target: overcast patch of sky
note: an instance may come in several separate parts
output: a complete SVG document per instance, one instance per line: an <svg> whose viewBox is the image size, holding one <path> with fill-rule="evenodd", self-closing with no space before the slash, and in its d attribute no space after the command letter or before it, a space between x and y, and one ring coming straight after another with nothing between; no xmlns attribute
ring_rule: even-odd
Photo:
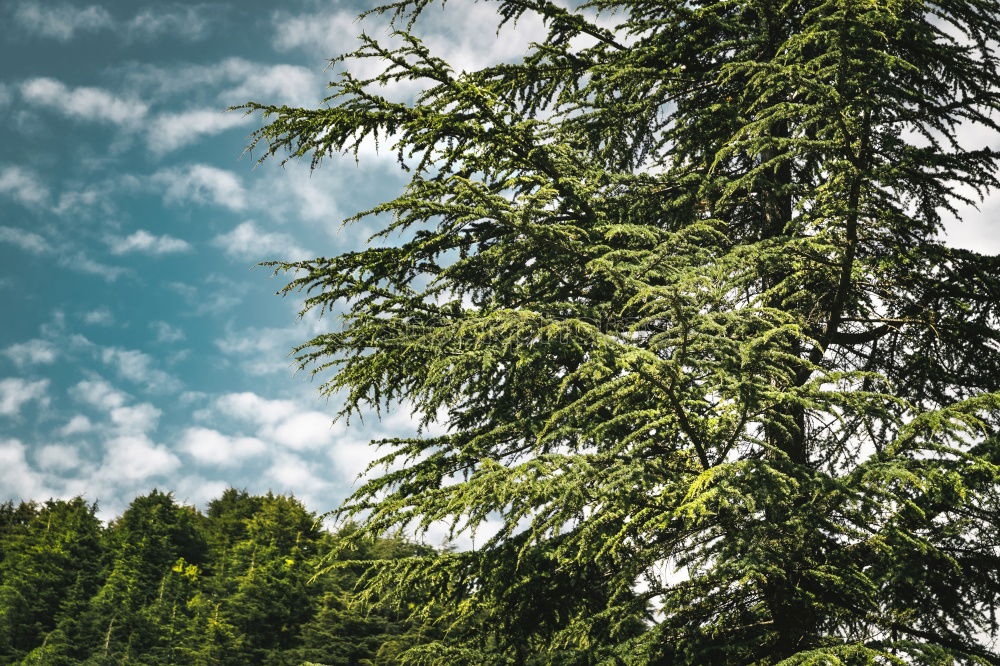
<svg viewBox="0 0 1000 666"><path fill-rule="evenodd" d="M297 320L298 302L273 295L282 284L256 261L332 254L365 243L365 226L340 228L341 219L395 193L402 182L393 154L366 142L359 159L329 160L314 174L303 164L255 166L242 152L256 120L224 109L247 100L305 106L317 105L326 92L328 58L353 48L360 4L291 0L276 10L272 2L133 2L13 0L0 6L0 108L8 119L0 128L4 149L0 164L0 290L5 316L0 341L0 501L12 497L40 499L81 494L101 501L105 517L119 511L133 496L155 487L175 490L180 499L202 503L231 486L296 493L318 512L335 507L376 454L367 439L413 430L405 409L381 424L371 419L348 428L330 425L338 404L321 400L308 376L295 372L289 349L330 325L313 317ZM427 45L461 70L516 57L526 43L543 37L540 23L528 17L496 39L492 4L483 2L428 9L422 24ZM985 225L1000 212L996 196L952 230L953 242L997 252L1000 245ZM401 85L386 93L406 98L414 87ZM385 34L378 21L364 27L371 34ZM971 143L994 141L985 135L970 134Z"/></svg>

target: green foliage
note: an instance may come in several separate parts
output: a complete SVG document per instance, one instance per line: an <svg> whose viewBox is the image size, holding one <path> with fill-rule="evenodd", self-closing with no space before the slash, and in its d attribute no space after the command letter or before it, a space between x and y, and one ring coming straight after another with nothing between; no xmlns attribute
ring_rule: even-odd
<svg viewBox="0 0 1000 666"><path fill-rule="evenodd" d="M381 610L363 615L354 609L350 599L359 573L351 567L322 571L321 564L353 528L334 534L321 529L316 517L291 496L257 496L231 489L209 504L207 515L176 503L171 495L155 491L135 499L122 516L103 528L95 515L95 506L80 500L2 505L5 580L0 585L0 662L54 666L82 664L298 665L306 661L333 665L388 664L377 657L397 637L409 648L422 638L400 614ZM346 548L352 556L397 558L431 550L396 538Z"/></svg>
<svg viewBox="0 0 1000 666"><path fill-rule="evenodd" d="M1000 104L1000 4L994 0L594 0L571 10L545 0L495 0L499 24L540 15L549 32L517 61L464 72L439 59L412 32L429 0L401 0L381 9L399 28L389 45L363 35L358 50L333 61L343 70L323 108L305 110L248 103L268 120L250 146L319 163L373 138L393 148L412 176L400 195L350 219L380 225L369 247L337 256L276 265L294 274L286 292L305 291L305 309L338 314L341 327L298 348L301 364L325 375L324 392L346 396L343 416L409 404L422 425L442 418L448 434L382 441L386 455L341 511L360 520L359 540L443 522L461 534L499 522L499 530L472 549L368 563L360 603L394 604L435 636L398 654L398 663L862 664L1000 663L990 644L1000 592L1000 419L1000 258L941 244L943 219L998 185L996 153L958 140L962 122L994 132ZM390 98L398 82L421 89L411 100ZM382 72L359 79L351 65L379 63Z"/></svg>
<svg viewBox="0 0 1000 666"><path fill-rule="evenodd" d="M5 574L0 590L0 659L11 660L22 657L40 642L49 631L53 630L60 619L70 617L79 610L78 603L82 597L89 598L96 590L98 584L100 545L100 524L95 515L96 506L77 498L70 501L50 501L39 507L23 504L14 512L16 529L6 531L3 562L0 568Z"/></svg>

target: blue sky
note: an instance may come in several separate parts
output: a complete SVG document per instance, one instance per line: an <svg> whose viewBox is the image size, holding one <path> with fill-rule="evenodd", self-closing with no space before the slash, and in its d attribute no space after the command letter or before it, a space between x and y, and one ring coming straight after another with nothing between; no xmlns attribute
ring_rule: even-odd
<svg viewBox="0 0 1000 666"><path fill-rule="evenodd" d="M258 166L241 152L257 121L223 109L246 100L316 106L324 94L326 59L351 48L361 27L354 19L362 5L311 1L214 3L70 3L4 2L0 17L0 239L0 499L84 496L101 501L102 516L115 515L137 494L155 487L174 490L179 499L201 505L228 486L295 493L317 512L334 508L373 455L369 438L413 431L405 408L380 421L331 425L337 399L320 399L309 375L293 373L288 350L334 322L296 318L299 301L274 295L283 283L255 265L259 260L329 255L365 244L365 227L340 228L341 219L395 193L404 181L392 157L366 147L357 165L351 157L329 162L311 175L304 164ZM419 29L433 50L461 68L516 56L526 41L541 38L540 25L527 21L496 37L492 5L459 0L429 13ZM994 197L949 227L949 242L989 252L1000 252ZM965 139L1000 147L995 138L972 132Z"/></svg>
<svg viewBox="0 0 1000 666"><path fill-rule="evenodd" d="M341 219L396 192L403 182L392 157L366 148L358 166L352 158L329 162L311 175L304 164L255 166L242 152L256 121L224 108L249 100L315 107L325 92L327 58L350 49L361 26L354 20L361 6L314 2L203 4L122 2L97 4L23 1L4 4L0 16L0 223L0 498L40 499L78 495L100 500L104 517L118 513L132 497L155 486L176 491L177 498L201 505L228 486L296 493L318 512L331 509L343 498L372 455L369 438L413 431L407 410L350 426L330 425L338 401L321 399L309 375L293 372L288 350L334 322L296 319L299 301L274 295L283 283L255 264L259 260L327 255L364 245L366 228L340 228ZM426 37L439 52L467 66L516 53L515 39L494 37L489 7L469 4L462 10L428 15ZM521 26L519 42L538 34Z"/></svg>

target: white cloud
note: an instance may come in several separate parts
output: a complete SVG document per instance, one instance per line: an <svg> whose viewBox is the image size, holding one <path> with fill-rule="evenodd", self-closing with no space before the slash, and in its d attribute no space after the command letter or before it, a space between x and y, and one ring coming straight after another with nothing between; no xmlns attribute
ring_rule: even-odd
<svg viewBox="0 0 1000 666"><path fill-rule="evenodd" d="M274 441L296 450L319 447L332 444L334 432L331 417L319 412L312 411L298 413L266 431Z"/></svg>
<svg viewBox="0 0 1000 666"><path fill-rule="evenodd" d="M174 479L173 484L175 496L179 502L203 507L208 504L211 500L219 498L225 490L234 484L225 481L209 479L188 473L186 469L184 474L179 478Z"/></svg>
<svg viewBox="0 0 1000 666"><path fill-rule="evenodd" d="M251 392L224 394L215 401L214 408L219 415L232 419L243 427L250 426L257 438L294 450L313 449L332 445L337 435L343 432L343 424L333 424L332 416L315 410L304 409L294 401L264 398Z"/></svg>
<svg viewBox="0 0 1000 666"><path fill-rule="evenodd" d="M297 410L296 404L289 400L277 400L267 399L251 392L242 392L223 395L216 402L216 408L222 413L230 417L260 425L268 425L277 423L295 414Z"/></svg>
<svg viewBox="0 0 1000 666"><path fill-rule="evenodd" d="M204 136L214 135L249 122L250 118L235 112L228 112L216 109L193 109L188 111L161 114L151 122L147 132L147 141L150 148L155 154L161 154L175 150L195 142Z"/></svg>
<svg viewBox="0 0 1000 666"><path fill-rule="evenodd" d="M196 41L203 40L209 35L212 21L208 13L210 6L206 5L188 6L177 4L164 9L144 8L125 24L125 29L129 39L147 41L164 35L186 41Z"/></svg>
<svg viewBox="0 0 1000 666"><path fill-rule="evenodd" d="M127 394L118 390L108 382L102 379L83 380L70 389L71 395L79 401L102 410L108 411L123 406L128 398Z"/></svg>
<svg viewBox="0 0 1000 666"><path fill-rule="evenodd" d="M171 392L180 389L180 382L173 376L155 367L153 360L150 356L140 351L113 347L103 348L101 358L104 363L114 368L121 377L133 382L144 386L147 390L161 392Z"/></svg>
<svg viewBox="0 0 1000 666"><path fill-rule="evenodd" d="M12 344L3 350L3 354L19 366L53 363L57 357L57 351L53 343L40 339L35 339L20 343Z"/></svg>
<svg viewBox="0 0 1000 666"><path fill-rule="evenodd" d="M0 497L7 499L19 499L26 500L43 498L51 494L44 484L41 476L31 468L26 459L26 448L23 443L15 439L0 441L0 490Z"/></svg>
<svg viewBox="0 0 1000 666"><path fill-rule="evenodd" d="M114 21L108 12L102 7L95 5L79 7L64 3L20 2L14 10L13 19L18 26L29 33L62 41L69 41L77 31L94 31L112 27Z"/></svg>
<svg viewBox="0 0 1000 666"><path fill-rule="evenodd" d="M100 474L104 478L117 483L142 481L150 477L166 475L177 470L180 466L180 460L164 446L156 444L144 435L123 435L111 439L105 442L105 453Z"/></svg>
<svg viewBox="0 0 1000 666"><path fill-rule="evenodd" d="M182 64L169 66L129 63L121 67L126 87L140 92L142 99L166 100L180 98L188 99L192 106L206 105L232 106L252 100L280 105L299 106L317 106L325 92L324 81L315 68L286 64L271 64L255 62L240 58L232 57L207 64Z"/></svg>
<svg viewBox="0 0 1000 666"><path fill-rule="evenodd" d="M46 239L36 233L6 226L0 226L0 242L10 243L18 247L27 252L35 254L46 254L51 253L53 249Z"/></svg>
<svg viewBox="0 0 1000 666"><path fill-rule="evenodd" d="M108 265L94 260L80 251L72 248L69 244L57 245L38 233L0 225L0 243L7 243L12 244L29 253L43 256L52 255L59 266L69 269L98 276L108 281L114 281L124 273L125 269L121 267Z"/></svg>
<svg viewBox="0 0 1000 666"><path fill-rule="evenodd" d="M9 196L22 205L32 207L44 205L49 200L49 190L36 174L19 166L9 166L0 170L0 193Z"/></svg>
<svg viewBox="0 0 1000 666"><path fill-rule="evenodd" d="M333 233L342 232L340 225L342 218L337 202L336 194L344 188L344 174L338 170L326 170L310 171L306 164L294 163L279 169L272 168L268 174L270 187L259 190L254 204L255 209L268 211L275 219L298 217L307 221L322 223L327 231ZM366 166L384 166L389 157L382 155L376 160L361 159L361 163Z"/></svg>
<svg viewBox="0 0 1000 666"><path fill-rule="evenodd" d="M61 444L53 444L41 447L35 453L35 458L39 466L46 471L62 472L73 470L81 466L82 463L78 449L74 446Z"/></svg>
<svg viewBox="0 0 1000 666"><path fill-rule="evenodd" d="M289 453L276 458L265 474L274 484L274 491L285 493L293 493L304 501L308 506L320 507L321 511L331 507L323 507L323 503L330 505L333 493L333 486L326 478L325 470L321 469L316 462L310 462Z"/></svg>
<svg viewBox="0 0 1000 666"><path fill-rule="evenodd" d="M231 172L204 164L194 164L183 167L160 170L152 176L152 181L163 189L164 200L171 203L195 202L199 204L212 204L236 211L243 210L246 206L246 193L239 178Z"/></svg>
<svg viewBox="0 0 1000 666"><path fill-rule="evenodd" d="M256 376L285 373L289 375L294 363L289 357L291 349L304 338L301 329L291 328L252 328L246 330L230 331L221 339L216 340L216 345L222 353L235 359L245 373Z"/></svg>
<svg viewBox="0 0 1000 666"><path fill-rule="evenodd" d="M88 312L83 315L83 322L89 325L111 326L114 322L114 317L110 310L105 305L94 310Z"/></svg>
<svg viewBox="0 0 1000 666"><path fill-rule="evenodd" d="M117 431L126 435L143 435L155 430L162 412L149 403L141 403L137 405L116 407L110 410L109 416Z"/></svg>
<svg viewBox="0 0 1000 666"><path fill-rule="evenodd" d="M80 414L76 414L57 432L64 437L89 432L95 427L87 416Z"/></svg>
<svg viewBox="0 0 1000 666"><path fill-rule="evenodd" d="M354 483L365 471L370 463L389 452L385 449L380 449L368 441L352 440L339 440L328 450L329 457L344 479Z"/></svg>
<svg viewBox="0 0 1000 666"><path fill-rule="evenodd" d="M65 42L70 40L77 32L93 32L103 30L112 30L132 41L147 41L163 36L185 41L198 41L208 37L213 20L213 11L216 6L207 4L193 5L174 4L142 9L129 20L117 20L103 7L96 5L80 7L65 3L23 1L13 11L13 21L28 33Z"/></svg>
<svg viewBox="0 0 1000 666"><path fill-rule="evenodd" d="M414 31L435 56L442 58L456 69L469 71L497 63L510 61L522 55L530 43L542 41L547 33L544 23L536 14L529 13L519 19L516 24L509 23L497 34L497 16L494 6L477 3L449 3L424 9ZM321 58L329 58L355 49L357 35L363 31L390 45L395 43L393 37L388 37L389 23L386 16L371 15L361 22L356 21L356 10L345 9L293 15L276 11L271 17L275 32L273 44L277 50L303 49ZM354 61L349 68L359 76L371 76L384 67L380 62ZM400 82L391 85L391 92L400 95L410 95L422 86L418 83Z"/></svg>
<svg viewBox="0 0 1000 666"><path fill-rule="evenodd" d="M32 401L37 401L43 405L48 403L47 393L49 380L45 379L31 381L16 377L0 379L0 415L7 416L17 416L24 405Z"/></svg>
<svg viewBox="0 0 1000 666"><path fill-rule="evenodd" d="M164 321L154 321L149 324L155 333L157 342L164 343L171 343L180 341L185 339L185 333L180 329L175 327Z"/></svg>
<svg viewBox="0 0 1000 666"><path fill-rule="evenodd" d="M48 108L68 117L91 121L108 122L117 125L134 125L144 118L148 111L148 106L140 100L119 97L103 89L90 87L71 88L53 78L41 77L25 81L21 86L21 94L28 103Z"/></svg>
<svg viewBox="0 0 1000 666"><path fill-rule="evenodd" d="M118 255L135 252L154 255L158 255L182 252L190 250L190 244L183 240L166 235L158 236L144 230L139 230L125 237L112 237L109 241L111 252Z"/></svg>
<svg viewBox="0 0 1000 666"><path fill-rule="evenodd" d="M242 80L234 86L222 92L218 98L230 105L237 105L252 101L268 104L285 105L296 107L317 107L321 101L325 91L315 73L311 70L304 67L286 64L270 65L261 65L236 59L229 61L231 72Z"/></svg>
<svg viewBox="0 0 1000 666"><path fill-rule="evenodd" d="M202 427L192 427L185 430L180 441L179 447L200 463L205 464L223 466L231 466L239 464L249 458L261 455L267 451L267 445L261 440L254 437L228 436L216 430Z"/></svg>
<svg viewBox="0 0 1000 666"><path fill-rule="evenodd" d="M307 258L310 254L296 244L292 236L279 232L265 232L252 221L245 221L230 231L215 238L212 243L221 248L230 258L251 261L262 261L277 259L293 261Z"/></svg>

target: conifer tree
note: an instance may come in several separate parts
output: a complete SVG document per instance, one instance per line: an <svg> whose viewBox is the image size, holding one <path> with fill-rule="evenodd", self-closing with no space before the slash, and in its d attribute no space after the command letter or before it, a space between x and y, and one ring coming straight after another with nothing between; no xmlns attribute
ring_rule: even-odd
<svg viewBox="0 0 1000 666"><path fill-rule="evenodd" d="M79 611L78 601L93 594L99 585L100 523L95 514L96 506L79 497L68 501L50 500L40 507L22 504L16 512L22 516L33 514L5 545L5 552L0 568L6 573L0 589L0 661L7 663L23 656L42 641L57 624Z"/></svg>
<svg viewBox="0 0 1000 666"><path fill-rule="evenodd" d="M250 146L319 163L374 138L394 148L411 176L399 195L351 219L378 226L369 248L277 266L294 274L286 290L307 292L306 309L337 312L340 326L298 348L301 364L325 375L324 392L346 398L342 416L409 405L423 425L442 417L448 434L386 440L384 462L343 506L369 536L444 521L463 533L498 519L500 529L471 550L373 564L363 584L370 599L420 590L430 600L412 611L451 629L439 643L410 648L407 659L421 663L527 663L574 652L577 663L741 664L1000 663L993 641L1000 588L1000 438L1000 259L941 242L944 221L997 186L997 155L963 129L998 130L1000 3L994 0L595 0L575 9L547 0L495 0L498 24L540 15L549 31L517 61L463 72L434 54L416 35L429 0L401 0L375 11L391 16L398 31L388 42L362 35L359 49L333 62L343 69L323 107L309 110L247 103L267 120ZM410 99L391 96L399 82L422 91Z"/></svg>

